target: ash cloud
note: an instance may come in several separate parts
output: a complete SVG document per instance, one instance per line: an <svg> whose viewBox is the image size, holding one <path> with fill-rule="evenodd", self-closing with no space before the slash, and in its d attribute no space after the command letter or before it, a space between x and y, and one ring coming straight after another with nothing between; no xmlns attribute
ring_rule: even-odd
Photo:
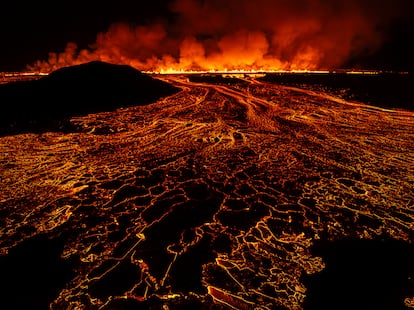
<svg viewBox="0 0 414 310"><path fill-rule="evenodd" d="M396 20L412 17L413 5L409 0L380 1L336 0L260 0L256 1L244 0L176 0L171 3L169 8L173 17L153 24L136 26L120 23L110 26L107 32L98 34L96 42L87 50L77 50L75 43L70 43L63 53L51 53L48 61L39 61L30 68L44 71L48 71L64 66L95 60L127 64L142 70L158 71L169 70L218 70L325 69L333 69L341 67L348 59L371 54L377 50L388 40L390 26Z"/></svg>

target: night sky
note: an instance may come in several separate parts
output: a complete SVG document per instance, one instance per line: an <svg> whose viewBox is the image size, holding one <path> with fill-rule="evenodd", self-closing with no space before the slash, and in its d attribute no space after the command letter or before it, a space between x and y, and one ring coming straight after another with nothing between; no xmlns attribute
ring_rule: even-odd
<svg viewBox="0 0 414 310"><path fill-rule="evenodd" d="M136 1L120 0L109 3L98 1L57 1L53 5L39 1L28 1L16 0L2 5L0 24L1 47L0 52L0 71L20 71L37 60L47 60L49 52L62 52L68 42L75 42L81 49L90 47L96 40L97 34L107 31L112 24L121 22L132 26L149 25L160 21L167 29L172 28L177 24L193 27L197 20L188 22L188 14L191 10L177 12L172 6L176 3L184 3L188 8L195 4L201 6L211 2L216 11L231 9L231 4L226 7L227 3L238 3L232 0L219 1L215 0L166 0ZM357 6L363 6L363 11L370 16L377 16L374 27L382 36L381 41L376 47L365 52L351 55L343 62L342 66L377 69L413 70L414 62L411 58L414 53L412 42L414 38L414 0L393 0L376 1L350 0ZM292 15L295 10L301 11L301 4L314 2L320 4L331 3L338 4L338 16L341 15L341 5L347 1L337 0L330 1L320 0L297 0L292 2L297 6L290 5L286 13ZM273 1L261 0L255 2L259 7L268 5ZM206 11L205 19L209 21L214 10ZM233 19L232 15L226 14L226 19ZM248 15L244 15L243 19L249 19ZM175 36L180 31L174 30ZM233 16L236 21L238 16ZM248 27L253 27L251 22ZM349 26L344 25L344 29Z"/></svg>
<svg viewBox="0 0 414 310"><path fill-rule="evenodd" d="M143 1L119 0L109 3L102 1L91 0L81 1L77 0L71 1L56 1L52 6L50 2L40 1L29 1L17 0L8 2L6 9L1 10L0 27L1 46L0 55L0 71L11 71L24 69L26 65L40 59L46 59L49 52L58 52L63 50L68 42L76 42L78 46L85 48L94 43L97 34L107 30L112 23L123 22L134 24L147 24L161 16L167 16L168 1L160 0Z"/></svg>

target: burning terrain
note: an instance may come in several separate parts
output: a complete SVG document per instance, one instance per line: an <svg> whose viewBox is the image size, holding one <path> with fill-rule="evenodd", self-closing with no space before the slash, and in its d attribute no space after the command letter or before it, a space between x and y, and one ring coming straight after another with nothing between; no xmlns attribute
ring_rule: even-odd
<svg viewBox="0 0 414 310"><path fill-rule="evenodd" d="M414 308L414 249L412 244L414 228L414 116L411 103L399 108L397 98L379 107L375 98L359 97L353 90L303 83L308 77L282 75L224 77L223 76L181 75L154 75L148 85L159 85L154 88L140 86L141 77L129 85L140 94L124 105L99 110L96 100L106 100L108 96L75 97L77 87L49 96L47 89L40 92L48 103L43 106L40 93L36 99L46 115L52 105L78 100L88 113L74 109L57 123L38 118L18 120L34 125L19 131L12 122L3 132L0 141L0 231L1 305L6 308L57 309L404 309ZM79 76L69 69L60 76L66 84L71 73L79 78L91 70L108 67L95 63L96 67L80 66L84 71ZM31 86L54 85L56 74ZM23 100L11 111L23 111L29 104ZM372 76L358 75L359 82L367 84ZM339 84L349 77L345 75L335 75ZM121 102L123 91L114 90ZM13 105L13 95L8 96L9 104ZM144 92L152 99L141 97Z"/></svg>

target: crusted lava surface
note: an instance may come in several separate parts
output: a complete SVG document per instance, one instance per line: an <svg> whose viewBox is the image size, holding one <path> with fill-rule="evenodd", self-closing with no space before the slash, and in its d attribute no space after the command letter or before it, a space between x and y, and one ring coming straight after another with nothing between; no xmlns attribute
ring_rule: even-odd
<svg viewBox="0 0 414 310"><path fill-rule="evenodd" d="M145 105L69 117L69 122L77 132L48 132L8 135L0 138L0 247L4 272L0 284L10 289L0 291L1 307L18 309L26 306L32 288L38 284L40 297L33 298L33 308L47 304L53 309L301 309L323 308L339 309L345 297L355 310L360 308L350 300L361 300L361 305L379 305L383 299L392 307L413 307L412 269L406 257L411 257L414 226L414 113L408 110L383 108L341 98L332 94L245 78L227 83L221 79L189 79L185 75L157 77L180 91ZM371 280L391 278L395 285L386 284L386 289ZM320 301L326 294L339 297ZM21 282L13 280L17 273Z"/></svg>

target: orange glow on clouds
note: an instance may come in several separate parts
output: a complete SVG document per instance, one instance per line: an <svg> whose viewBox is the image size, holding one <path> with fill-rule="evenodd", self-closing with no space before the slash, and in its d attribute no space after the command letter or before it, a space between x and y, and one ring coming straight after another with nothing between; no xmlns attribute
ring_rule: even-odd
<svg viewBox="0 0 414 310"><path fill-rule="evenodd" d="M370 53L379 47L383 39L378 27L383 26L396 14L391 7L387 8L370 5L370 0L363 4L355 0L335 0L331 1L315 0L298 1L266 0L253 1L247 0L212 0L208 1L192 0L175 0L170 8L177 16L175 23L160 22L144 26L133 26L122 23L112 24L106 32L98 34L96 41L89 49L78 50L76 43L69 43L63 52L49 54L49 59L39 61L27 67L33 71L48 72L61 67L98 60L119 64L128 64L140 70L156 72L179 71L225 71L246 70L260 71L283 70L314 70L338 68L350 57L364 53Z"/></svg>

